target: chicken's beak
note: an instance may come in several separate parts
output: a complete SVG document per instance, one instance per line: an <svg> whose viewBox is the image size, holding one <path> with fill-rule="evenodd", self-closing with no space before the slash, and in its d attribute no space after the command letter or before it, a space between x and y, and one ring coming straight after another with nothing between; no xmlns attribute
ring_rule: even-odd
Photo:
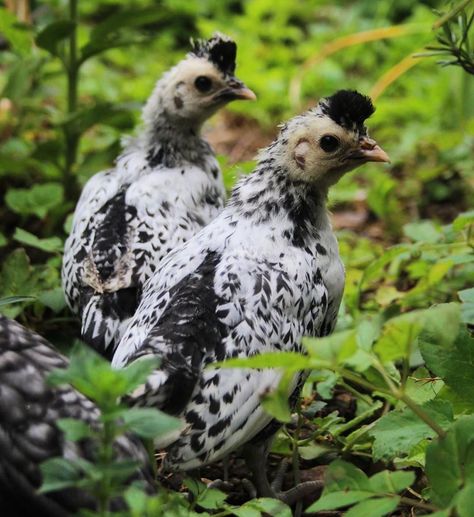
<svg viewBox="0 0 474 517"><path fill-rule="evenodd" d="M367 137L362 137L359 142L359 149L354 157L356 157L365 161L370 162L385 162L389 163L390 159L387 153L378 145L376 141L372 139Z"/></svg>
<svg viewBox="0 0 474 517"><path fill-rule="evenodd" d="M256 96L254 92L247 87L246 87L244 83L235 78L230 78L232 79L228 80L226 86L221 90L214 96L214 100L219 101L226 101L228 102L234 100L256 100Z"/></svg>

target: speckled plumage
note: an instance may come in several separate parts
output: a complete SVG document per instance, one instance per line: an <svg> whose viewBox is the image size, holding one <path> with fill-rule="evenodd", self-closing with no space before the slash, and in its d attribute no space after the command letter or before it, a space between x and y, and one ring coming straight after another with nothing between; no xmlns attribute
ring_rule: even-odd
<svg viewBox="0 0 474 517"><path fill-rule="evenodd" d="M261 154L255 171L238 183L227 206L222 213L196 236L170 254L144 287L142 300L114 355L113 365L120 367L142 356L159 355L162 365L134 395L135 403L156 406L182 418L189 425L174 442L167 444L166 466L171 469L187 470L216 460L249 441L266 434L273 420L260 405L260 396L278 385L282 373L276 369L253 370L247 369L205 369L208 365L230 358L250 356L267 352L300 351L302 335L323 336L333 331L344 287L344 271L326 208L327 185L336 182L342 174L361 164L360 156L340 157L341 164L334 168L330 162L316 162L316 172L307 169L302 153L309 146L308 139L321 127L335 128L337 123L327 114L331 98L322 101L317 108L291 121L283 127L278 138ZM358 149L359 143L367 140L367 131L357 120L353 129L337 126L339 132L347 137L347 150ZM298 389L304 376L295 374L289 394Z"/></svg>
<svg viewBox="0 0 474 517"><path fill-rule="evenodd" d="M225 193L221 172L211 147L200 136L200 129L204 121L227 102L239 98L252 98L253 93L234 77L236 47L234 42L218 34L210 40L198 42L190 54L159 80L143 111L144 127L138 137L129 141L113 168L93 176L85 186L75 211L71 234L66 242L62 274L64 289L69 306L82 319L82 338L103 354L111 358L122 330L137 307L142 285L157 269L162 258L173 249L186 241L218 215L224 205ZM212 78L216 91L200 93L194 86L194 77L201 75Z"/></svg>
<svg viewBox="0 0 474 517"><path fill-rule="evenodd" d="M67 361L44 339L13 321L0 315L0 512L3 517L66 517L83 507L90 507L93 502L85 493L77 489L65 489L46 494L36 493L43 479L39 467L42 462L55 457L93 459L93 451L89 441L72 442L66 441L62 432L56 427L59 418L76 418L90 426L98 425L99 411L93 403L69 386L52 387L46 382L46 378L53 369L67 367ZM137 460L142 466L135 477L147 483L149 488L153 488L153 475L147 452L138 440L129 436L122 436L115 441L115 452L120 458Z"/></svg>

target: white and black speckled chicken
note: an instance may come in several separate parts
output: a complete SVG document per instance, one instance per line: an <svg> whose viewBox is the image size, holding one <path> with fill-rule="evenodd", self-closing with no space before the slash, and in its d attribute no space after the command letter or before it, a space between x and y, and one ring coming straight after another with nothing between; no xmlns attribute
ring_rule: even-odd
<svg viewBox="0 0 474 517"><path fill-rule="evenodd" d="M186 241L217 216L224 204L225 191L220 170L211 147L200 135L201 125L213 114L229 102L238 99L255 99L254 93L235 77L236 44L226 36L216 35L209 40L196 42L192 52L159 80L143 111L144 128L137 138L129 142L113 168L95 175L85 186L75 211L71 234L66 242L62 273L63 285L69 306L81 318L83 339L105 356L112 357L121 329L137 307L141 287L159 266L161 259L178 245Z"/></svg>
<svg viewBox="0 0 474 517"><path fill-rule="evenodd" d="M205 367L228 358L246 357L267 352L300 351L302 335L325 336L334 328L344 286L344 268L339 257L337 241L331 227L326 207L327 190L347 172L369 161L388 162L388 156L368 135L364 122L374 111L370 99L354 91L340 91L332 96L321 100L315 109L293 119L283 126L277 139L261 153L255 171L238 183L227 206L219 216L197 235L168 256L157 273L146 283L141 302L114 355L113 365L120 367L142 356L159 355L162 364L136 396L138 403L156 406L185 420L189 427L172 443L167 445L166 467L185 471L216 460L250 441L262 442L277 430L271 418L261 407L261 395L277 386L282 374L278 369L251 370L247 369L213 370ZM304 377L300 374L295 376L292 388L295 394ZM270 495L262 480L260 493Z"/></svg>
<svg viewBox="0 0 474 517"><path fill-rule="evenodd" d="M0 315L0 514L4 517L67 517L84 507L93 508L94 501L84 492L78 489L66 489L44 494L36 492L43 480L39 466L43 461L55 457L93 459L94 453L90 441L71 442L66 441L62 432L56 426L59 418L76 418L90 426L98 425L99 415L97 407L85 397L69 386L52 387L46 382L46 378L53 369L67 367L67 361L46 340L15 322ZM130 436L116 438L115 451L120 458L138 461L141 466L134 479L141 479L151 492L153 488L153 472L147 452L139 440Z"/></svg>

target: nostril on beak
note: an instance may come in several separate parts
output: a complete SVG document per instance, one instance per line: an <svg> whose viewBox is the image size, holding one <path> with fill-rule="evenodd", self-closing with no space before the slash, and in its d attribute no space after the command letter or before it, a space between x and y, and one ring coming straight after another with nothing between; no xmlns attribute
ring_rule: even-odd
<svg viewBox="0 0 474 517"><path fill-rule="evenodd" d="M377 144L375 140L368 138L362 138L360 141L360 148L364 150L373 150Z"/></svg>

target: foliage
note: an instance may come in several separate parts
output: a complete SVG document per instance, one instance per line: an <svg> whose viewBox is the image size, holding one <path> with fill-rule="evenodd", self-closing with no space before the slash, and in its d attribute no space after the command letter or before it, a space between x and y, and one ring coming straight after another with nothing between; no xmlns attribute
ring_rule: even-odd
<svg viewBox="0 0 474 517"><path fill-rule="evenodd" d="M114 0L70 2L53 0L43 5L30 1L32 12L20 21L7 7L0 7L0 179L3 203L0 209L0 311L27 324L67 350L79 327L66 308L60 284L61 253L79 190L91 175L111 165L120 150L120 138L138 122L139 105L147 98L157 77L187 52L190 37L209 36L215 29L231 34L238 42L238 75L259 95L258 103L234 104L208 128L210 141L224 124L239 145L268 142L276 124L339 88L356 88L372 95L378 109L369 126L393 160L389 169L367 166L345 177L329 195L346 273L346 290L335 335L306 342L308 354L255 358L245 365L282 367L286 373L278 391L262 400L266 410L288 424L275 440L274 453L292 456L296 474L299 456L303 464L329 463L328 456L341 456L326 470L324 491L313 510L345 509L347 515L384 515L398 509L468 515L472 499L471 450L474 369L471 337L465 327L474 324L473 198L474 142L473 76L464 73L472 64L472 2L461 1L454 7L438 0L392 2L315 0L288 2L261 0L215 1L136 0L123 4ZM102 427L87 431L103 452L110 449L110 437L131 430L148 438L163 431L164 415L126 410L116 401L142 379L145 372L119 374L92 357L73 357L69 371L58 376L94 398L102 411ZM224 493L188 479L185 486L193 501L166 489L151 497L134 485L123 493L131 515L194 514L253 516L264 512L282 515L288 510L272 499L252 500L240 507L226 502ZM107 463L112 461L105 453L96 465L60 464L62 475L51 462L47 482L80 483L102 500L103 508L120 489L127 470L103 481ZM286 402L287 386L295 370L305 368L311 371L299 403L298 422ZM442 69L429 59L413 58L413 53L432 47L435 37L439 41L432 52L462 66ZM339 389L350 396L355 408L348 416L332 403ZM231 161L219 155L228 189L233 185L237 169ZM237 157L240 173L253 170L251 145ZM86 430L72 421L60 423L70 439L79 439ZM433 8L442 13L433 32Z"/></svg>

